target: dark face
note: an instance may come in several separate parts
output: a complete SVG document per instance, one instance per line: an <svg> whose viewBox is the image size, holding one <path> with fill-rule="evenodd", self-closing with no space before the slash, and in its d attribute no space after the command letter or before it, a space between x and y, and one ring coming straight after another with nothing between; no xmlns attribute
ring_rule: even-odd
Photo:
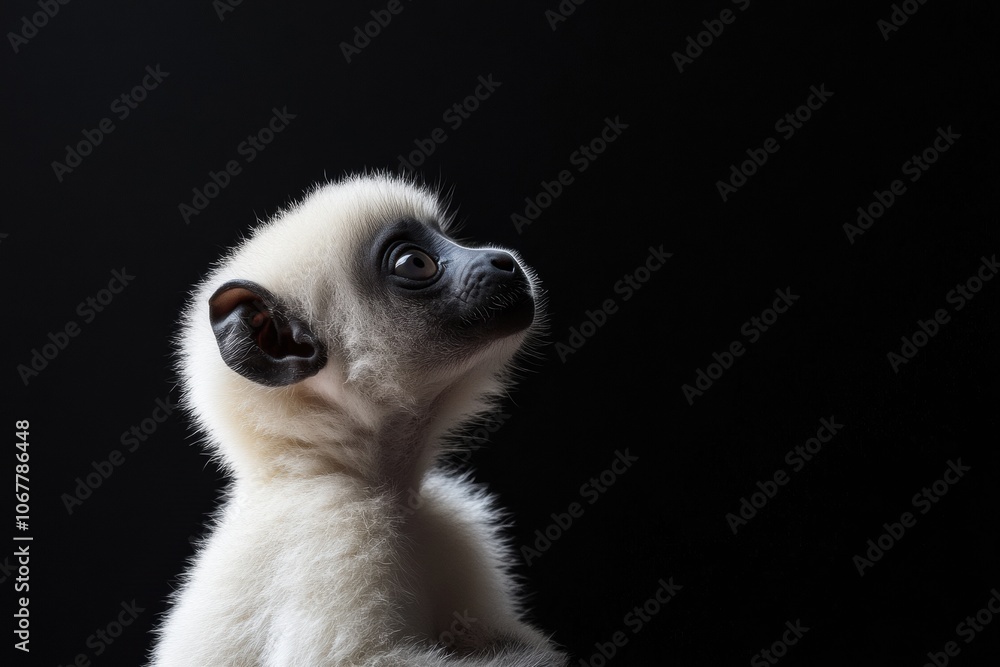
<svg viewBox="0 0 1000 667"><path fill-rule="evenodd" d="M432 225L426 225L414 220L402 220L385 229L373 243L369 266L375 293L381 296L395 313L419 313L430 335L443 337L463 345L485 343L520 331L528 327L534 319L535 305L527 276L512 255L505 251L488 248L467 248L457 244Z"/></svg>

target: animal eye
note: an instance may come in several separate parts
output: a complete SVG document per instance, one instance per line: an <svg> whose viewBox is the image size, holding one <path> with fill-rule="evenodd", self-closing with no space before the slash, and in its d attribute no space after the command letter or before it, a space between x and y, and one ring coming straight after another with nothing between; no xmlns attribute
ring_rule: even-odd
<svg viewBox="0 0 1000 667"><path fill-rule="evenodd" d="M438 267L434 260L428 254L416 249L412 249L403 253L396 261L393 268L393 273L401 277L414 280L425 280L431 278L437 273Z"/></svg>

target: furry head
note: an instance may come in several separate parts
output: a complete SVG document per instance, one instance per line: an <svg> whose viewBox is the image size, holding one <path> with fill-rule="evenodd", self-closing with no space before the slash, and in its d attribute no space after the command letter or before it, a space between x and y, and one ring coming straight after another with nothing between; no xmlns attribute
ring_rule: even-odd
<svg viewBox="0 0 1000 667"><path fill-rule="evenodd" d="M195 292L180 337L180 367L187 402L223 463L238 477L290 472L313 473L326 468L364 475L369 483L414 486L430 463L443 436L484 409L502 387L513 355L539 329L539 291L532 272L510 250L462 246L451 237L452 221L441 198L424 186L390 175L358 176L315 187L303 200L265 222L218 264Z"/></svg>

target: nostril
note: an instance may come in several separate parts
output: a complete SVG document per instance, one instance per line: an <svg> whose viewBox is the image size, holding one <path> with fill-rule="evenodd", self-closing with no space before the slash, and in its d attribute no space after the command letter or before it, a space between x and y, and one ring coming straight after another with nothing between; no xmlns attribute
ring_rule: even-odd
<svg viewBox="0 0 1000 667"><path fill-rule="evenodd" d="M516 265L512 256L505 253L503 254L499 254L490 259L490 263L496 268L503 271L514 272Z"/></svg>

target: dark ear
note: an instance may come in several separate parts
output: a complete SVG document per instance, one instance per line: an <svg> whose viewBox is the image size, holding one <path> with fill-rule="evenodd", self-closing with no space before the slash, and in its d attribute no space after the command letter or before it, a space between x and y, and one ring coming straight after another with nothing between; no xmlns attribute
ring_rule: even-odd
<svg viewBox="0 0 1000 667"><path fill-rule="evenodd" d="M209 300L211 322L223 360L233 370L254 382L273 387L291 385L315 374L326 364L326 355L322 344L302 321L287 314L274 295L252 281L236 280L228 282L218 289Z"/></svg>

